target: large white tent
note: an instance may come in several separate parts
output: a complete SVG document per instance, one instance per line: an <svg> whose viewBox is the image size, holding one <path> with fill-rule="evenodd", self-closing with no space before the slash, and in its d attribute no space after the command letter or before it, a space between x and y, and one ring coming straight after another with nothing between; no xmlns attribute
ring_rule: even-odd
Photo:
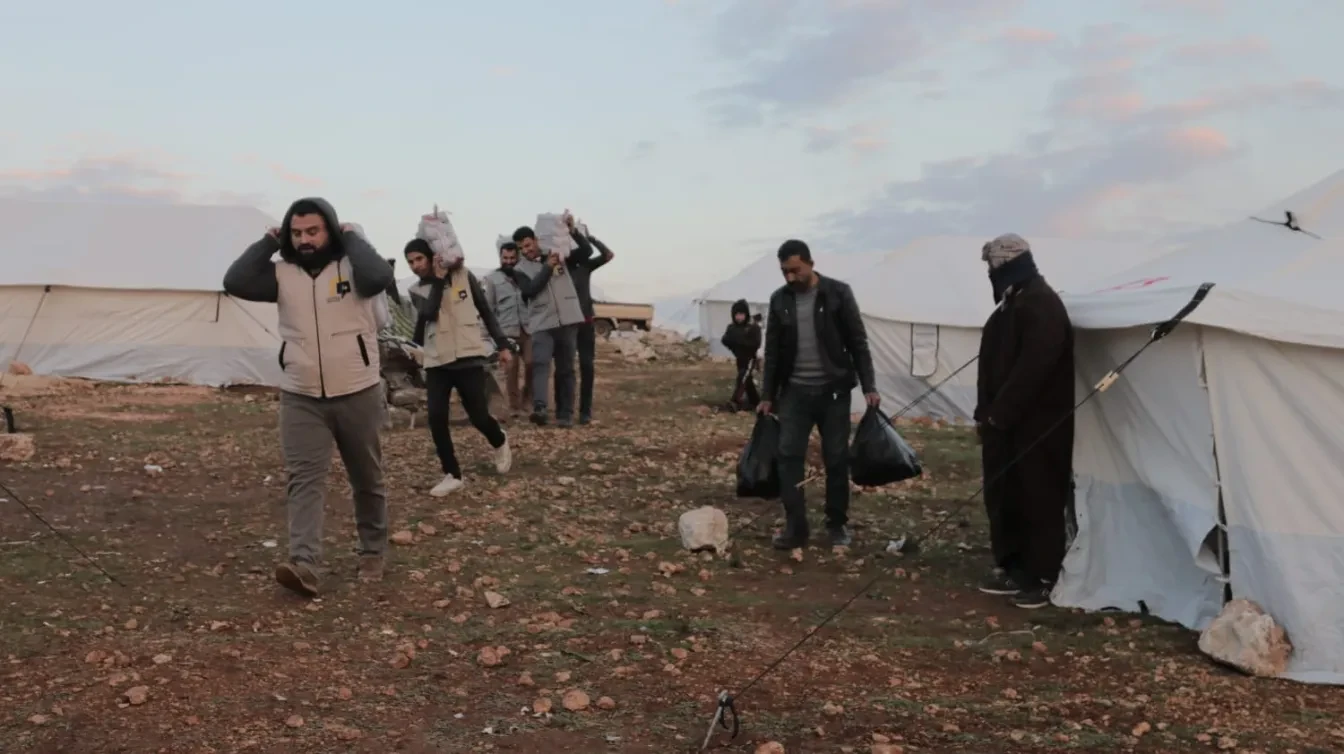
<svg viewBox="0 0 1344 754"><path fill-rule="evenodd" d="M38 200L0 197L0 370L18 360L38 374L127 382L176 381L202 385L279 384L275 305L240 302L221 293L222 278L229 264L276 221L255 208L237 207Z"/></svg>
<svg viewBox="0 0 1344 754"><path fill-rule="evenodd" d="M1344 304L1338 290L1344 278L1344 176L1342 172L1255 215L1267 221L1284 221L1286 209L1310 235L1248 219L1214 231L1183 248L1065 297L1075 328L1080 394L1146 342L1153 325L1171 318L1206 281L1216 285L1182 325L1135 360L1119 381L1077 413L1075 452L1077 534L1053 598L1058 604L1093 609L1116 607L1137 612L1141 608L1194 629L1204 628L1223 606L1224 590L1259 603L1283 625L1296 648L1285 676L1304 682L1344 684L1344 429Z"/></svg>
<svg viewBox="0 0 1344 754"><path fill-rule="evenodd" d="M817 255L817 270L850 283L862 311L870 342L878 391L892 412L925 395L907 414L965 421L974 413L976 372L974 364L951 376L977 356L981 328L994 306L985 264L980 260L980 250L988 238L953 236L924 237L891 252ZM1068 291L1106 274L1123 270L1156 251L1135 250L1131 244L1031 236L1029 240L1041 271L1055 287ZM706 293L700 303L701 332L710 337L712 353L727 354L717 339L729 322L731 302L745 297L752 311L764 313L771 293L782 284L777 258L770 253ZM855 392L855 409L860 410L862 397ZM928 389L947 379L933 394Z"/></svg>

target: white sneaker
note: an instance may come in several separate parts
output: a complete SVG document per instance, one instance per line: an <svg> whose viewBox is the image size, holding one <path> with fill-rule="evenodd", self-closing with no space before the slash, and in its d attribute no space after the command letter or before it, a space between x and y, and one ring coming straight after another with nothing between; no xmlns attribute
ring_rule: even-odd
<svg viewBox="0 0 1344 754"><path fill-rule="evenodd" d="M511 468L512 462L512 452L506 434L504 444L494 450L494 461L497 472L501 474L507 474Z"/></svg>
<svg viewBox="0 0 1344 754"><path fill-rule="evenodd" d="M445 476L443 480L433 487L430 491L430 495L434 497L445 497L459 490L464 486L464 482L451 474Z"/></svg>

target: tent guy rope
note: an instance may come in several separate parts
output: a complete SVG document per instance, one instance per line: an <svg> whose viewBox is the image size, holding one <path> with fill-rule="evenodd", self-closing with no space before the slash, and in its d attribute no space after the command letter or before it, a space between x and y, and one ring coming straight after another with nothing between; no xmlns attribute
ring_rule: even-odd
<svg viewBox="0 0 1344 754"><path fill-rule="evenodd" d="M54 534L72 550L85 560L112 582L126 589L127 585L108 572L98 561L86 553L67 536L55 527L4 483L0 482L0 492L4 492L7 496L19 505Z"/></svg>
<svg viewBox="0 0 1344 754"><path fill-rule="evenodd" d="M925 539L941 529L946 522L980 496L987 486L996 481L1096 395L1109 389L1118 379L1121 373L1153 344L1165 338L1182 321L1201 304L1214 284L1208 281L1199 287L1189 302L1171 318L1154 326L1146 342L1132 354L1100 379L1085 397L972 494L942 516L920 537L911 540L916 543ZM884 570L879 572L778 657L757 674L734 695L725 689L719 693L717 706L701 751L708 751L716 727L727 727L726 716L730 711L733 717L732 738L741 730L737 720L736 700L755 686L808 640L842 613L887 575Z"/></svg>

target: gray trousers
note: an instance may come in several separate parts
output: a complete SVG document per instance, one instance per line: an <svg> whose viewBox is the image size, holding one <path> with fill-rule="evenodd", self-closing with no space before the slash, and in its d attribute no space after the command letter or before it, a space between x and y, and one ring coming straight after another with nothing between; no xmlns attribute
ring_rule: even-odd
<svg viewBox="0 0 1344 754"><path fill-rule="evenodd" d="M387 541L387 507L382 465L380 429L386 411L385 394L380 384L354 394L328 399L319 399L281 391L279 417L281 443L286 466L289 549L290 560L316 565L321 557L325 499L334 446L341 456L352 488L360 554L383 554Z"/></svg>
<svg viewBox="0 0 1344 754"><path fill-rule="evenodd" d="M532 334L532 379L534 412L545 414L548 405L547 396L551 371L551 360L555 362L555 393L556 401L555 412L557 421L572 420L574 412L575 388L575 362L577 347L577 325L568 325Z"/></svg>

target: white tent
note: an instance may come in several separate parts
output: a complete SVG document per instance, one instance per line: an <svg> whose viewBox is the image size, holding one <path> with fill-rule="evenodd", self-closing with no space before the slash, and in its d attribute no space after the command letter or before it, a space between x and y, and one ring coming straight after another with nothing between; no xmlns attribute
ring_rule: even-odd
<svg viewBox="0 0 1344 754"><path fill-rule="evenodd" d="M1077 413L1075 452L1077 533L1053 598L1059 604L1090 609L1146 607L1157 615L1198 630L1222 609L1225 582L1232 596L1255 600L1283 625L1295 647L1286 676L1304 682L1344 684L1344 445L1344 306L1338 289L1344 278L1344 175L1343 171L1255 216L1279 222L1292 210L1302 228L1323 238L1247 219L1210 233L1185 247L1064 298L1075 325L1080 394L1144 343L1152 326L1173 316L1205 281L1216 284L1206 299L1173 334L1145 351L1115 384Z"/></svg>
<svg viewBox="0 0 1344 754"><path fill-rule="evenodd" d="M276 222L256 208L32 200L0 197L0 370L17 361L28 365L35 373L113 381L180 381L195 384L277 384L279 377L274 305L240 302L221 293L222 278L229 264Z"/></svg>
<svg viewBox="0 0 1344 754"><path fill-rule="evenodd" d="M850 283L862 312L870 342L878 390L890 412L899 410L957 371L978 355L980 329L994 307L985 264L979 258L986 237L934 236L919 239L889 253L836 254L818 258L817 271ZM1031 236L1032 253L1047 281L1066 291L1104 275L1126 269L1157 250L1136 252L1131 245L1089 240L1060 239ZM746 297L753 312L764 314L770 294L783 283L775 254L767 255L706 293L700 304L701 331L710 335L712 353L727 354L717 340L730 319L731 301ZM920 401L906 415L969 420L975 407L977 369L973 363ZM855 410L861 410L862 396L854 392Z"/></svg>

